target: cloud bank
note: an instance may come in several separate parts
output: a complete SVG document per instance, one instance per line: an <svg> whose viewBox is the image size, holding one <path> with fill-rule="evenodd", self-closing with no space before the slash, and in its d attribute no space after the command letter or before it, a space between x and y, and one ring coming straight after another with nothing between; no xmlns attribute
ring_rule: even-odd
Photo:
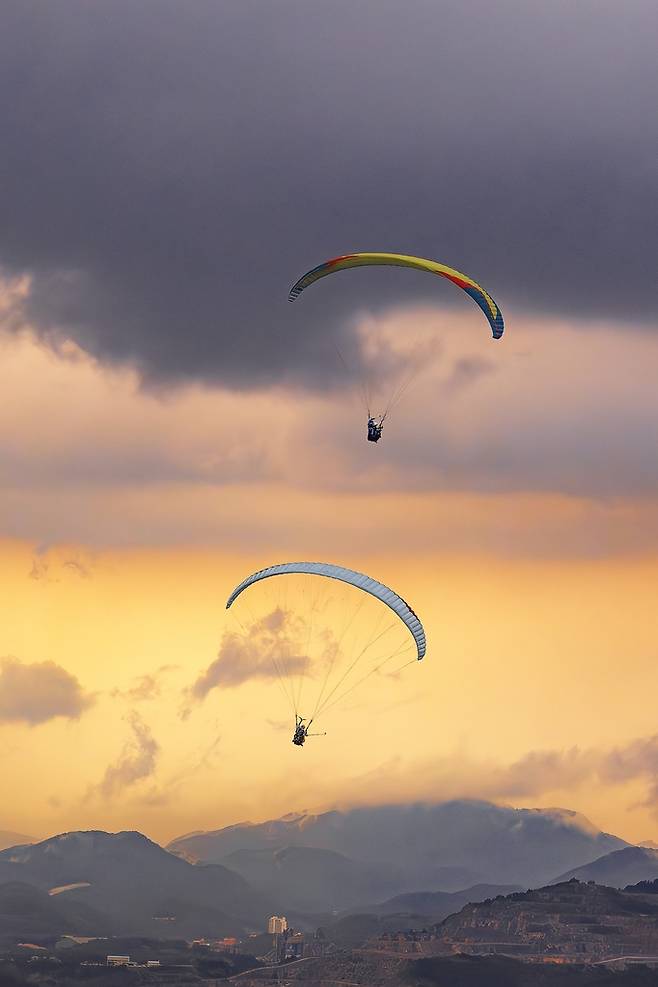
<svg viewBox="0 0 658 987"><path fill-rule="evenodd" d="M24 723L35 726L57 718L78 719L95 701L93 696L85 692L77 679L63 668L51 661L27 664L11 657L0 658L0 723Z"/></svg>
<svg viewBox="0 0 658 987"><path fill-rule="evenodd" d="M556 793L572 797L581 789L591 790L596 787L603 791L616 787L639 785L645 792L636 805L650 810L652 816L658 821L658 734L610 747L603 747L532 750L508 764L465 757L457 753L410 764L397 756L366 775L351 780L346 787L346 803L364 801L364 792L377 792L377 800L389 798L393 801L420 799L438 800L466 798L510 801L516 805L546 798Z"/></svg>
<svg viewBox="0 0 658 987"><path fill-rule="evenodd" d="M355 357L350 321L355 311L423 299L458 309L471 303L434 279L399 271L353 271L317 286L292 307L286 300L288 287L303 271L330 256L363 248L427 254L473 273L506 308L655 322L656 160L652 127L658 67L655 57L658 11L654 2L636 0L623 6L604 0L529 5L521 0L468 0L455 6L415 0L402 6L389 0L339 1L310 9L306 0L222 4L198 0L191 11L174 0L61 1L54 7L29 0L7 0L0 43L0 120L4 152L0 260L7 274L28 279L19 314L54 344L68 337L106 363L129 362L152 384L195 379L242 389L290 380L314 388L335 382L329 337Z"/></svg>
<svg viewBox="0 0 658 987"><path fill-rule="evenodd" d="M196 679L189 692L190 699L197 702L202 701L213 688L231 688L256 679L270 680L282 676L289 677L303 673L309 661L304 652L305 623L292 613L277 607L271 613L254 621L243 635L230 630L223 635L217 659Z"/></svg>

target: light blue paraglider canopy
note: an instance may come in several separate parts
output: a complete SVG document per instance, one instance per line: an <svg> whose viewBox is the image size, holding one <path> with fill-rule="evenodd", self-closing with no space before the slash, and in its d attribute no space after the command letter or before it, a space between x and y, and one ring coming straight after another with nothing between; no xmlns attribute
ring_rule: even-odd
<svg viewBox="0 0 658 987"><path fill-rule="evenodd" d="M426 650L426 639L424 629L418 617L408 604L397 594L384 584L366 575L341 566L326 563L310 562L294 562L275 565L261 570L247 577L232 592L226 604L227 610L241 594L252 585L260 581L274 576L290 574L305 574L316 575L337 580L351 585L371 595L389 607L407 627L415 640L418 661L424 657Z"/></svg>

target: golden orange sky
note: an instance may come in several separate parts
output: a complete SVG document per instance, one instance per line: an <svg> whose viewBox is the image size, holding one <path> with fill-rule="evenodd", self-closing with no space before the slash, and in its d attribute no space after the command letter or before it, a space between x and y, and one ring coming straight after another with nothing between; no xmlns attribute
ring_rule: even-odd
<svg viewBox="0 0 658 987"><path fill-rule="evenodd" d="M650 802L654 762L637 744L654 734L658 675L655 592L658 574L657 339L638 331L517 317L513 336L496 348L468 333L468 318L423 308L361 318L362 337L411 346L438 335L434 357L388 424L379 448L365 444L362 411L335 395L313 397L285 389L246 395L191 387L158 394L142 392L130 371L102 369L73 346L56 355L25 335L0 346L0 385L9 414L0 423L1 598L0 741L3 789L12 795L0 814L0 827L39 836L75 828L136 828L161 841L190 830L353 802L465 796L578 809L603 828L633 840L657 838L658 819ZM328 736L299 750L291 746L289 714L273 681L253 681L231 689L214 689L184 717L186 691L214 659L229 618L223 604L233 586L255 568L297 558L332 560L369 573L400 591L422 618L428 635L427 658L393 683L376 678L327 718ZM624 777L612 776L613 751L624 751Z"/></svg>

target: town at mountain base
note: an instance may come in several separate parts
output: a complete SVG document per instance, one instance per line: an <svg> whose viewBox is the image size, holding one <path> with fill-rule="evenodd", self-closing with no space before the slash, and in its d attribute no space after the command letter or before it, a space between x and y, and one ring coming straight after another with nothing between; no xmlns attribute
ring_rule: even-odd
<svg viewBox="0 0 658 987"><path fill-rule="evenodd" d="M649 957L658 961L658 896L655 885L632 886L623 891L590 883L584 884L574 878L567 882L465 905L460 911L429 928L394 934L386 933L366 944L366 948L378 951L403 954L440 955L459 953L475 955L505 954L535 963L595 963L628 956Z"/></svg>
<svg viewBox="0 0 658 987"><path fill-rule="evenodd" d="M658 983L658 886L655 848L629 845L567 810L517 810L487 803L459 801L424 805L380 806L314 815L300 813L262 824L246 824L175 840L167 851L138 832L73 832L0 850L0 984L68 987L83 977L91 985L125 987L239 982L242 987L262 987L264 980L284 980L295 987L336 987L340 984L403 987L523 987L527 984L585 987L613 984L623 987ZM570 868L577 874L605 874L624 888L559 876ZM517 881L469 883L467 878L480 873L515 875ZM555 867L547 882L525 885L518 875L544 874L550 864ZM384 862L373 857L372 833ZM214 862L198 860L202 849Z"/></svg>

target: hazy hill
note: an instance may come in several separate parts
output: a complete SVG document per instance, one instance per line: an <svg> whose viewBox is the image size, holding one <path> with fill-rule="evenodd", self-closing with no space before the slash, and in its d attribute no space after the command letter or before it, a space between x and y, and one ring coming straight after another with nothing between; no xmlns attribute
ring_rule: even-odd
<svg viewBox="0 0 658 987"><path fill-rule="evenodd" d="M221 862L228 868L237 872L255 888L275 901L283 908L306 912L336 911L350 907L368 898L385 895L399 887L403 879L394 867L351 860L336 851L294 846L283 849L239 850L227 855Z"/></svg>
<svg viewBox="0 0 658 987"><path fill-rule="evenodd" d="M0 851L16 845L27 844L33 842L31 838L25 835L9 831L0 830Z"/></svg>
<svg viewBox="0 0 658 987"><path fill-rule="evenodd" d="M12 940L19 937L30 941L44 937L66 934L87 935L99 935L112 933L112 923L109 918L80 902L64 902L60 899L50 897L46 891L25 883L16 881L0 884L0 940Z"/></svg>
<svg viewBox="0 0 658 987"><path fill-rule="evenodd" d="M602 856L587 864L568 871L556 878L555 883L564 881L574 877L582 881L594 881L599 884L620 888L645 880L649 880L658 877L658 851L649 848L637 846L628 846Z"/></svg>
<svg viewBox="0 0 658 987"><path fill-rule="evenodd" d="M45 891L68 885L82 885L52 897L59 907L80 903L108 916L113 926L122 934L154 935L164 937L240 934L246 930L262 928L271 906L237 874L221 866L195 866L169 853L139 833L125 832L114 834L93 831L63 834L33 845L16 847L0 852L0 882L15 881L31 884Z"/></svg>
<svg viewBox="0 0 658 987"><path fill-rule="evenodd" d="M478 885L458 892L422 892L398 895L384 902L341 915L338 919L325 924L323 928L328 938L339 945L356 947L364 944L367 940L376 939L385 934L410 929L422 929L428 927L460 909L467 903L480 901L499 895L504 895L520 890L514 886Z"/></svg>
<svg viewBox="0 0 658 987"><path fill-rule="evenodd" d="M557 874L628 845L622 840L601 832L579 814L560 809L538 810L512 808L475 800L457 800L433 804L386 805L328 812L317 815L303 813L260 824L244 823L210 832L191 834L173 841L168 847L189 859L218 863L239 852L271 850L301 847L335 851L356 862L379 865L384 875L396 869L401 884L390 893L412 891L419 889L455 891L477 883L516 884L527 887L544 883Z"/></svg>
<svg viewBox="0 0 658 987"><path fill-rule="evenodd" d="M372 940L376 940L389 933L397 933L401 930L408 929L421 929L429 924L425 916L408 914L396 914L380 916L372 914L352 913L322 926L323 931L329 940L341 947L348 948L362 947Z"/></svg>
<svg viewBox="0 0 658 987"><path fill-rule="evenodd" d="M359 911L377 916L404 915L424 916L427 920L426 924L438 922L469 903L481 901L498 896L504 896L523 890L519 885L497 885L481 884L455 892L418 892L397 895L379 904L362 907Z"/></svg>

